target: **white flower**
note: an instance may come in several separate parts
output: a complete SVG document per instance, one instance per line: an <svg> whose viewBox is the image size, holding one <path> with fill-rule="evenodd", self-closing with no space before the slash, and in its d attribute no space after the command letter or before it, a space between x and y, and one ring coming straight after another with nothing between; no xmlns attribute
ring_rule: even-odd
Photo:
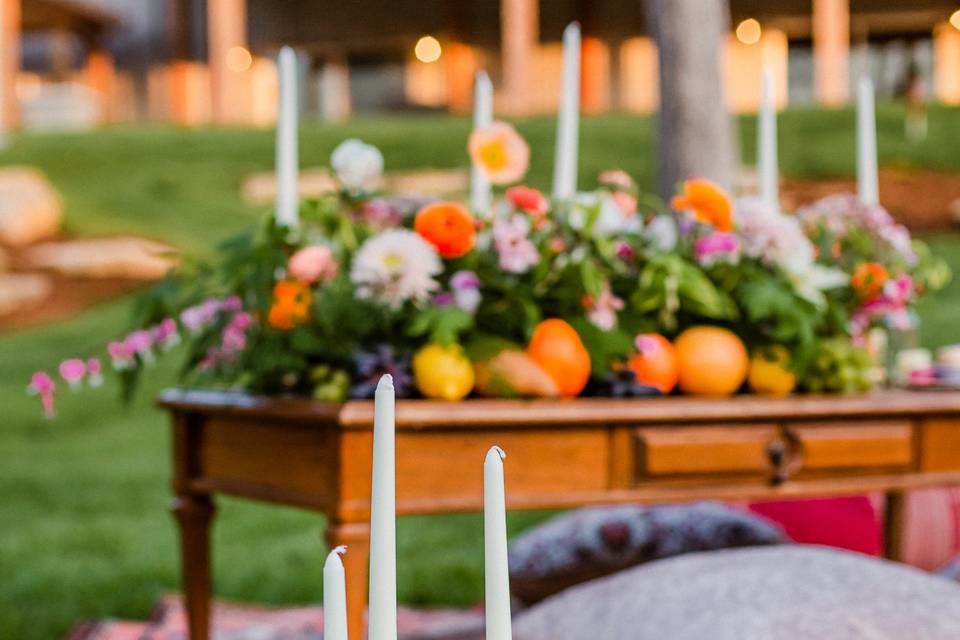
<svg viewBox="0 0 960 640"><path fill-rule="evenodd" d="M588 210L596 208L597 214L591 230L599 236L606 237L617 234L641 232L642 226L642 217L635 212L629 214L618 204L613 194L604 191L600 192L582 192L577 194L574 203L574 207L570 214L570 226L578 230L583 228L586 224Z"/></svg>
<svg viewBox="0 0 960 640"><path fill-rule="evenodd" d="M390 229L370 238L361 245L353 259L350 275L352 282L357 285L357 296L363 298L375 298L394 308L399 308L406 300L425 302L438 287L438 282L433 278L442 272L442 263L434 248L415 232L405 229Z"/></svg>
<svg viewBox="0 0 960 640"><path fill-rule="evenodd" d="M812 264L805 271L797 272L787 272L796 294L820 308L826 304L826 299L822 292L831 289L846 285L849 281L849 275L838 269L831 268L816 264Z"/></svg>
<svg viewBox="0 0 960 640"><path fill-rule="evenodd" d="M645 228L645 234L655 248L664 252L670 252L675 248L678 240L678 231L676 223L673 216L661 214L655 217Z"/></svg>
<svg viewBox="0 0 960 640"><path fill-rule="evenodd" d="M384 161L382 154L377 147L365 143L358 139L352 138L344 141L334 150L331 156L331 166L338 179L348 191L368 191L377 187L383 173Z"/></svg>

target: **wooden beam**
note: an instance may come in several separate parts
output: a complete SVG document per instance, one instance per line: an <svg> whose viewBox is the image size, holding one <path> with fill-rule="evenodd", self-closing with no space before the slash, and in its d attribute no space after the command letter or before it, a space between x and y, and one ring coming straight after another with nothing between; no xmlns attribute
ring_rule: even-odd
<svg viewBox="0 0 960 640"><path fill-rule="evenodd" d="M504 107L512 115L522 115L530 110L530 92L532 77L533 54L539 40L539 15L538 0L501 0L501 66L503 79Z"/></svg>
<svg viewBox="0 0 960 640"><path fill-rule="evenodd" d="M823 105L834 106L845 103L849 96L849 60L850 26L849 0L813 0L814 83L817 100Z"/></svg>
<svg viewBox="0 0 960 640"><path fill-rule="evenodd" d="M0 131L15 127L19 120L18 106L16 94L16 82L20 67L20 57L21 53L20 42L21 10L20 0L0 0Z"/></svg>
<svg viewBox="0 0 960 640"><path fill-rule="evenodd" d="M229 68L227 64L230 50L235 47L247 47L246 26L246 0L208 0L207 4L208 54L210 71L212 116L215 123L222 124L235 123L241 121L244 114L243 73Z"/></svg>

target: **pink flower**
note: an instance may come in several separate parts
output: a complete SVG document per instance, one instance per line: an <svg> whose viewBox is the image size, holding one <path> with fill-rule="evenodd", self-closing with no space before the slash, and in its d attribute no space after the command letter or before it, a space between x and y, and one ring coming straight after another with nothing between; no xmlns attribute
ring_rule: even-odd
<svg viewBox="0 0 960 640"><path fill-rule="evenodd" d="M241 298L237 295L230 295L223 300L222 306L224 310L234 312L240 311L243 307Z"/></svg>
<svg viewBox="0 0 960 640"><path fill-rule="evenodd" d="M91 358L87 360L86 366L88 375L88 383L93 387L98 387L103 384L103 380L101 363L98 358Z"/></svg>
<svg viewBox="0 0 960 640"><path fill-rule="evenodd" d="M474 165L478 167L491 183L497 185L505 185L522 179L528 168L530 151L527 144L511 125L497 121L485 127L474 129L470 135L468 145L469 152Z"/></svg>
<svg viewBox="0 0 960 640"><path fill-rule="evenodd" d="M167 351L178 345L180 341L177 324L172 318L166 318L150 330L150 332L153 342L160 346L162 350Z"/></svg>
<svg viewBox="0 0 960 640"><path fill-rule="evenodd" d="M889 279L883 284L883 297L895 307L905 307L913 295L914 289L913 280L911 276L904 274L895 278Z"/></svg>
<svg viewBox="0 0 960 640"><path fill-rule="evenodd" d="M131 352L139 355L144 364L150 365L154 362L154 358L152 350L153 342L153 338L150 332L146 330L136 330L127 335L124 341L125 347Z"/></svg>
<svg viewBox="0 0 960 640"><path fill-rule="evenodd" d="M620 169L610 169L600 173L598 177L598 182L603 185L616 188L622 190L629 190L634 188L634 182L630 175Z"/></svg>
<svg viewBox="0 0 960 640"><path fill-rule="evenodd" d="M113 341L108 344L107 348L108 354L111 359L111 363L114 369L119 371L129 369L135 367L135 351L126 344L126 342Z"/></svg>
<svg viewBox="0 0 960 640"><path fill-rule="evenodd" d="M587 316L591 323L602 330L607 331L611 330L617 326L617 312L624 308L624 301L612 293L609 282L605 282L601 294L594 299L592 296L586 296L584 301L585 305L588 310Z"/></svg>
<svg viewBox="0 0 960 640"><path fill-rule="evenodd" d="M65 360L59 364L59 375L67 382L71 389L76 389L80 384L86 374L86 365L83 360L74 358Z"/></svg>
<svg viewBox="0 0 960 640"><path fill-rule="evenodd" d="M637 212L637 199L632 195L624 191L618 191L613 194L614 202L619 206L625 216L629 217L635 215Z"/></svg>
<svg viewBox="0 0 960 640"><path fill-rule="evenodd" d="M40 397L45 417L49 418L53 418L55 414L54 399L55 384L53 380L46 372L38 371L33 374L27 389L31 395L37 395Z"/></svg>
<svg viewBox="0 0 960 640"><path fill-rule="evenodd" d="M734 235L729 233L715 232L698 239L695 244L695 254L699 263L704 266L710 266L718 262L737 263L740 255L740 240Z"/></svg>
<svg viewBox="0 0 960 640"><path fill-rule="evenodd" d="M616 244L615 251L618 258L625 261L632 261L636 256L636 252L632 246L627 242L621 240Z"/></svg>
<svg viewBox="0 0 960 640"><path fill-rule="evenodd" d="M338 265L330 248L324 245L310 245L299 250L291 256L288 262L288 271L292 277L304 284L309 285L318 281L329 282L336 277L338 270Z"/></svg>
<svg viewBox="0 0 960 640"><path fill-rule="evenodd" d="M499 219L494 222L493 229L494 242L499 258L499 265L502 270L512 273L524 273L531 267L539 262L540 257L535 246L528 238L530 227L528 220L521 216L515 215L507 219Z"/></svg>
<svg viewBox="0 0 960 640"><path fill-rule="evenodd" d="M231 325L240 330L245 330L250 327L253 321L253 317L247 312L240 312L235 315L231 321Z"/></svg>
<svg viewBox="0 0 960 640"><path fill-rule="evenodd" d="M555 236L549 239L548 246L549 250L554 253L558 254L563 252L566 248L566 241L560 236Z"/></svg>
<svg viewBox="0 0 960 640"><path fill-rule="evenodd" d="M474 314L482 301L482 297L479 290L480 282L478 277L473 271L461 270L456 272L451 276L450 285L453 291L453 300L456 305L468 313Z"/></svg>
<svg viewBox="0 0 960 640"><path fill-rule="evenodd" d="M355 218L377 229L383 229L398 226L402 223L403 217L400 211L388 201L380 198L377 198L366 201L355 215Z"/></svg>
<svg viewBox="0 0 960 640"><path fill-rule="evenodd" d="M542 192L534 188L523 186L515 186L506 190L505 197L515 208L539 218L546 215L549 209L549 202Z"/></svg>

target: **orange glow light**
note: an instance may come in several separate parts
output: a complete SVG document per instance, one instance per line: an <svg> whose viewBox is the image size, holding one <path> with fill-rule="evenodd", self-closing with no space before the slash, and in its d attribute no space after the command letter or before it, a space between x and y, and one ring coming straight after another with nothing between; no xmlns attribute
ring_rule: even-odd
<svg viewBox="0 0 960 640"><path fill-rule="evenodd" d="M760 24L756 19L748 18L739 23L736 29L735 35L740 42L747 45L753 45L760 41L762 31Z"/></svg>
<svg viewBox="0 0 960 640"><path fill-rule="evenodd" d="M414 51L415 56L420 62L429 63L435 62L441 57L442 49L439 41L432 36L427 35L420 38L416 43Z"/></svg>
<svg viewBox="0 0 960 640"><path fill-rule="evenodd" d="M247 71L252 66L252 56L248 49L241 46L234 46L227 51L226 58L226 65L229 70L238 73Z"/></svg>

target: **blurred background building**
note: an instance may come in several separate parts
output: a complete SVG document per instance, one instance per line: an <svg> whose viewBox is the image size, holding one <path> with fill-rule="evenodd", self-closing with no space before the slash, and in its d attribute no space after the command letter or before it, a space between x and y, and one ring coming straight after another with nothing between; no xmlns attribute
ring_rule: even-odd
<svg viewBox="0 0 960 640"><path fill-rule="evenodd" d="M657 110L657 50L646 30L642 0L354 0L343 2L299 0L0 0L0 106L4 125L35 129L82 128L110 122L157 120L192 125L209 123L266 125L273 122L277 86L274 58L280 45L293 45L301 56L302 111L335 121L355 113L409 110L469 111L473 73L483 67L493 76L498 113L521 115L553 111L559 93L562 27L574 19L583 24L582 107L589 112L613 110L647 113ZM909 81L920 78L929 96L946 103L960 103L960 0L731 0L730 36L725 59L727 99L734 112L751 112L758 102L761 65L773 67L782 103L841 105L849 99L852 82L862 73L871 73L881 96L900 95Z"/></svg>

